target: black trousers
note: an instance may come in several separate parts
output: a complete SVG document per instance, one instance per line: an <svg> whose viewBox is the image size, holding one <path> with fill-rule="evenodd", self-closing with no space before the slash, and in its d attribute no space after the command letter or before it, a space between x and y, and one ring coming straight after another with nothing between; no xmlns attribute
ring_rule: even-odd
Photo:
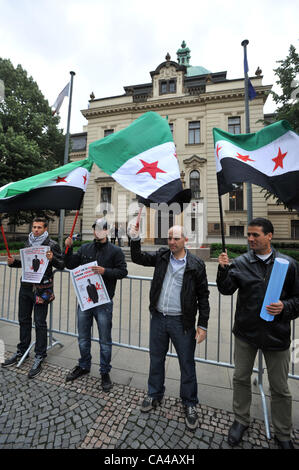
<svg viewBox="0 0 299 470"><path fill-rule="evenodd" d="M35 355L38 356L46 357L47 345L47 325L46 320L48 308L48 304L35 304L33 288L31 285L25 286L21 284L19 295L19 314L18 314L20 329L20 342L17 347L18 352L24 354L30 345L31 341L32 321L32 310L34 313L34 319L36 336L35 349Z"/></svg>

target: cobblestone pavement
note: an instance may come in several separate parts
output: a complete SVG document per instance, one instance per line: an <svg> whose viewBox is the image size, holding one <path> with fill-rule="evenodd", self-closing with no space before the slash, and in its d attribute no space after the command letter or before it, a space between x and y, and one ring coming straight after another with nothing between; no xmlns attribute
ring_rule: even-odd
<svg viewBox="0 0 299 470"><path fill-rule="evenodd" d="M128 386L115 384L109 393L103 393L98 378L88 375L84 376L72 383L65 383L67 369L44 363L42 373L34 379L28 379L27 374L33 359L29 359L19 368L0 369L0 449L152 449L229 449L226 439L228 430L233 421L232 413L200 404L198 410L200 426L194 433L186 429L183 416L183 409L179 400L171 397L166 397L161 407L149 413L141 413L140 406L145 392ZM249 433L245 434L239 449L275 449L276 445L273 439L267 441L263 422L255 419L251 424ZM295 444L299 449L299 430L294 431Z"/></svg>

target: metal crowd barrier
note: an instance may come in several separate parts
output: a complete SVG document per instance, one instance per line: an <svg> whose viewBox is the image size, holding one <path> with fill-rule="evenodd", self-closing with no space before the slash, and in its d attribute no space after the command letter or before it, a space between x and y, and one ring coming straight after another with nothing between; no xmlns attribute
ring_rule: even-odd
<svg viewBox="0 0 299 470"><path fill-rule="evenodd" d="M149 352L149 330L150 316L148 311L149 301L149 291L152 278L128 275L127 277L117 282L117 288L114 298L112 339L115 346L141 351ZM224 296L219 293L216 283L209 282L211 310L207 338L205 342L198 346L195 361L227 368L234 368L233 353L233 336L232 331L234 311L235 296ZM76 317L77 301L68 270L54 272L54 284L55 300L50 304L48 321L49 349L57 345L64 346L53 337L55 333L78 337ZM0 290L1 296L0 303L1 307L0 320L11 323L18 324L18 293L20 285L21 269L10 269L5 262L0 262ZM254 372L258 374L255 383L259 386L262 402L267 437L270 438L270 431L265 393L263 389L263 379L264 369L262 352L259 351ZM299 380L299 365L295 359L295 348L291 353L291 360L289 378ZM295 321L292 321L292 339L295 343L296 338ZM177 357L171 345L167 356ZM22 363L34 343L32 343L19 363L18 367ZM92 335L92 341L99 341L93 330Z"/></svg>

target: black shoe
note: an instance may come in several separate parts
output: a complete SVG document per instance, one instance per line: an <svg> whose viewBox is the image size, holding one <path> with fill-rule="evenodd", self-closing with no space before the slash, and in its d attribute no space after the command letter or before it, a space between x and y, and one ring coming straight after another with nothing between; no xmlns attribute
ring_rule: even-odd
<svg viewBox="0 0 299 470"><path fill-rule="evenodd" d="M196 406L185 406L185 421L187 428L191 430L195 430L198 426L198 417L196 409Z"/></svg>
<svg viewBox="0 0 299 470"><path fill-rule="evenodd" d="M107 374L101 374L101 384L104 391L106 392L110 391L110 390L113 386L112 382L111 381L109 373L105 373Z"/></svg>
<svg viewBox="0 0 299 470"><path fill-rule="evenodd" d="M228 438L228 442L230 446L234 446L238 445L241 441L244 433L248 428L248 426L246 426L235 420L231 427L229 431Z"/></svg>
<svg viewBox="0 0 299 470"><path fill-rule="evenodd" d="M42 364L44 358L41 356L36 356L32 367L28 374L28 378L31 378L29 379L36 377L42 370L41 364Z"/></svg>
<svg viewBox="0 0 299 470"><path fill-rule="evenodd" d="M161 403L162 400L148 396L143 400L141 407L141 411L144 412L148 412L152 409L156 409Z"/></svg>
<svg viewBox="0 0 299 470"><path fill-rule="evenodd" d="M279 440L275 435L275 440L278 445L281 449L294 449L294 446L292 440L284 441Z"/></svg>
<svg viewBox="0 0 299 470"><path fill-rule="evenodd" d="M22 353L18 352L16 352L9 358L4 361L5 362L0 365L5 368L8 367L9 367L19 362L21 359L23 355ZM26 359L30 356L28 354L25 359Z"/></svg>
<svg viewBox="0 0 299 470"><path fill-rule="evenodd" d="M79 366L75 366L73 370L66 376L66 382L75 380L81 376L86 374L90 372L89 371L88 369L84 369Z"/></svg>

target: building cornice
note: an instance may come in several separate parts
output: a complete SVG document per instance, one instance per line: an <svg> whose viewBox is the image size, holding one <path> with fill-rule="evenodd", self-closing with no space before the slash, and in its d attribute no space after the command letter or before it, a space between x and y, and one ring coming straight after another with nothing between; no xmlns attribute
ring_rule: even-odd
<svg viewBox="0 0 299 470"><path fill-rule="evenodd" d="M204 93L197 95L187 95L170 98L154 100L149 100L145 102L130 102L123 104L114 105L112 104L108 106L92 108L81 110L81 112L87 120L95 119L101 116L128 113L142 113L151 110L160 110L185 106L195 106L226 101L244 100L244 88L240 88L238 89L234 89ZM259 86L255 88L257 94L257 98L262 98L265 102L272 86L265 86Z"/></svg>

